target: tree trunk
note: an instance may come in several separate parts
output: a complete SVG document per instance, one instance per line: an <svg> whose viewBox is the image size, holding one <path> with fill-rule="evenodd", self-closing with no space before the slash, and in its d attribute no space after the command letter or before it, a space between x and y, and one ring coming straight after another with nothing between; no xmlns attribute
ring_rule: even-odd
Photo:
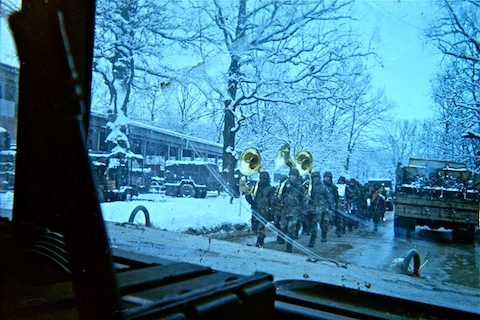
<svg viewBox="0 0 480 320"><path fill-rule="evenodd" d="M235 149L235 142L236 132L232 130L235 125L235 120L234 115L232 111L229 106L232 102L228 101L224 103L226 104L225 116L223 134L224 145L223 152L223 176L232 196L237 197L239 196L238 191L235 184L234 174L237 160L233 152Z"/></svg>

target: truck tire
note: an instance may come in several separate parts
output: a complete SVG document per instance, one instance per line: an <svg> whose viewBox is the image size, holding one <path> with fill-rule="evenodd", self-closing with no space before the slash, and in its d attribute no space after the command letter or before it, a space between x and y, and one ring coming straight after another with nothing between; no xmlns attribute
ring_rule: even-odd
<svg viewBox="0 0 480 320"><path fill-rule="evenodd" d="M179 187L175 185L175 186L168 185L165 189L165 195L170 196L177 197L181 196L179 189Z"/></svg>
<svg viewBox="0 0 480 320"><path fill-rule="evenodd" d="M475 237L475 225L473 224L457 224L453 226L452 234L452 238L454 242L470 244L474 243Z"/></svg>
<svg viewBox="0 0 480 320"><path fill-rule="evenodd" d="M129 223L134 223L135 218L138 212L141 211L143 212L145 219L145 225L150 228L151 224L149 213L147 209L143 206L137 206L132 212L129 218Z"/></svg>
<svg viewBox="0 0 480 320"><path fill-rule="evenodd" d="M196 190L195 190L194 186L193 186L189 184L183 184L180 188L180 195L183 197L191 198L189 197L195 197Z"/></svg>
<svg viewBox="0 0 480 320"><path fill-rule="evenodd" d="M394 220L394 236L397 237L404 237L409 238L411 237L412 225L413 223L413 231L415 228L415 222L412 222L410 218L400 217L395 217Z"/></svg>
<svg viewBox="0 0 480 320"><path fill-rule="evenodd" d="M195 197L200 198L206 198L206 193L207 193L206 189L205 189L200 188L196 190L196 193Z"/></svg>
<svg viewBox="0 0 480 320"><path fill-rule="evenodd" d="M403 271L408 275L419 276L420 276L420 270L421 262L420 255L417 250L413 249L409 250L406 256L403 261L402 266ZM413 268L410 268L410 263L413 257L414 263Z"/></svg>

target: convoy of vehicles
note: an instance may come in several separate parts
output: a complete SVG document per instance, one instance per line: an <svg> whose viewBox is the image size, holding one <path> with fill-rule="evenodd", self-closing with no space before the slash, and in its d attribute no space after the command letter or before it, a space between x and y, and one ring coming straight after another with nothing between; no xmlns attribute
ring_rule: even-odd
<svg viewBox="0 0 480 320"><path fill-rule="evenodd" d="M427 226L432 229L444 228L452 230L453 241L472 243L474 240L476 227L479 227L479 206L480 196L479 191L471 186L472 173L464 163L418 159L411 158L407 166L398 166L397 171L397 182L394 226L396 235L405 234L409 235L417 226Z"/></svg>

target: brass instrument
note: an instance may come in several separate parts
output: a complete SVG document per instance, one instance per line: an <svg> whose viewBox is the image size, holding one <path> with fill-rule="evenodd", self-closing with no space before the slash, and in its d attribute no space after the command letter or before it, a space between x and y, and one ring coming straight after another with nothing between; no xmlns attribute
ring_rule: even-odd
<svg viewBox="0 0 480 320"><path fill-rule="evenodd" d="M261 160L262 160L259 150L254 147L249 147L243 151L237 163L237 167L241 174L245 176L249 176L262 170Z"/></svg>
<svg viewBox="0 0 480 320"><path fill-rule="evenodd" d="M309 151L303 150L297 153L293 162L290 156L290 146L287 142L278 151L274 160L274 169L277 171L283 167L286 166L290 168L297 168L301 176L311 173L313 166L313 156Z"/></svg>
<svg viewBox="0 0 480 320"><path fill-rule="evenodd" d="M293 167L293 163L290 158L290 145L286 142L278 151L275 157L274 162L274 170L277 171L281 169L282 167L287 166L291 169Z"/></svg>
<svg viewBox="0 0 480 320"><path fill-rule="evenodd" d="M249 147L243 151L240 157L237 162L238 169L243 176L247 176L253 175L254 173L261 172L263 169L261 162L262 159L259 150L254 147ZM256 188L258 188L258 183L252 186L249 186L247 181L246 181L245 177L241 178L239 188L240 194L253 194L255 198Z"/></svg>
<svg viewBox="0 0 480 320"><path fill-rule="evenodd" d="M309 151L303 150L299 152L298 152L296 156L295 157L295 163L296 167L299 171L302 176L306 174L310 174L313 169L313 156Z"/></svg>

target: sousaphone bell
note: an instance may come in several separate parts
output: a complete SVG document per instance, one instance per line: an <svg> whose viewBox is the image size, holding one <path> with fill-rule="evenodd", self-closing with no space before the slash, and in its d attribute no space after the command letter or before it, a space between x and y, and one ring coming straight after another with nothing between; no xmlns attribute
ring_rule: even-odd
<svg viewBox="0 0 480 320"><path fill-rule="evenodd" d="M277 171L286 166L290 168L290 169L294 168L298 169L301 176L312 172L313 167L313 157L311 153L307 150L303 150L297 153L293 161L290 156L290 146L287 142L278 151L274 160L274 169Z"/></svg>
<svg viewBox="0 0 480 320"><path fill-rule="evenodd" d="M247 176L253 175L255 173L260 172L262 168L261 161L262 160L261 155L258 149L254 147L249 147L243 151L239 159L238 160L237 165L238 169L242 175Z"/></svg>

